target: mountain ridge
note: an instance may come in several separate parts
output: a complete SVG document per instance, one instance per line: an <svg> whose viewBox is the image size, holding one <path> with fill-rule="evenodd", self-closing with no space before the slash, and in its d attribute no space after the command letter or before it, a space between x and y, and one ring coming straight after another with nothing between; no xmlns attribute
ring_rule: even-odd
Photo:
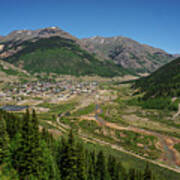
<svg viewBox="0 0 180 180"><path fill-rule="evenodd" d="M13 49L13 45L15 44L17 45L22 43L26 41L31 41L35 42L40 39L43 38L47 38L59 36L60 37L73 40L74 41L82 47L81 42L79 39L66 32L58 27L46 27L48 28L44 28L35 30L16 30L11 32L5 36L0 39L0 58L5 58L14 54L20 50L22 49L20 48L16 48L15 52ZM5 51L3 54L3 50L5 49L6 44L9 44L9 51Z"/></svg>
<svg viewBox="0 0 180 180"><path fill-rule="evenodd" d="M74 75L89 75L112 76L117 76L131 73L121 67L116 65L112 62L104 61L100 61L94 56L83 49L81 47L75 40L63 38L58 36L51 36L53 37L40 38L34 41L28 40L18 43L14 42L13 47L11 43L9 44L4 44L7 51L9 47L11 52L11 45L14 51L10 54L6 54L6 50L5 52L6 58L4 55L4 60L26 70L31 73L40 73L44 72L49 73L65 74ZM15 50L18 49L18 51Z"/></svg>
<svg viewBox="0 0 180 180"><path fill-rule="evenodd" d="M72 70L76 75L75 71L78 71L78 67L88 67L88 71L87 74L94 72L95 69L99 69L100 72L100 66L104 67L107 74L108 67L105 68L105 66L110 66L111 72L110 74L124 74L125 70L126 73L135 74L150 73L172 60L174 56L165 52L165 51L147 45L143 45L134 40L122 36L106 38L99 36L94 37L89 39L79 39L75 37L61 29L57 27L50 27L34 30L17 30L12 32L0 39L0 58L13 64L19 67L23 68L26 63L26 70L30 70L31 67L33 73L35 68L38 72L40 68L37 63L43 64L41 69L49 72L54 70L59 73L64 73L71 74ZM66 70L65 72L61 66L66 61ZM93 66L89 66L88 63L96 62ZM124 73L117 73L118 69ZM52 46L51 48L47 43L48 41ZM48 64L51 69L47 69ZM76 68L71 65L75 64ZM84 57L80 56L84 53ZM42 58L44 56L44 64ZM87 73L83 70L83 74ZM46 49L46 52L41 50ZM64 47L66 50L62 51ZM34 56L32 49L34 49ZM112 65L115 69L113 71ZM72 56L77 58L73 59ZM70 63L71 60L74 63ZM58 66L54 65L58 63ZM55 45L52 44L52 40L53 42ZM114 71L116 73L111 73ZM49 50L53 49L53 51ZM95 66L99 66L96 68ZM62 70L58 70L58 68Z"/></svg>
<svg viewBox="0 0 180 180"><path fill-rule="evenodd" d="M132 69L138 72L148 73L152 72L160 67L164 64L173 60L174 56L165 52L164 50L157 48L144 44L142 44L132 39L126 37L120 36L109 37L95 36L96 37L87 38L83 38L82 40L86 48L93 53L96 53L99 57L113 60L115 63L120 64L125 68L130 69Z"/></svg>

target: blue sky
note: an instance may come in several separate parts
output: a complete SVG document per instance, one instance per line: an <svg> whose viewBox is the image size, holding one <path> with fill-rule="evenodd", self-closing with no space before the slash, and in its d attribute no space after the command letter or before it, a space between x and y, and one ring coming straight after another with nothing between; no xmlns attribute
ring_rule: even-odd
<svg viewBox="0 0 180 180"><path fill-rule="evenodd" d="M146 44L161 48L171 53L180 53L180 0L0 0L0 35L5 35L14 30L21 29L35 29L52 26L58 26L71 34L80 38L94 36L98 35L107 37L110 36L125 36Z"/></svg>

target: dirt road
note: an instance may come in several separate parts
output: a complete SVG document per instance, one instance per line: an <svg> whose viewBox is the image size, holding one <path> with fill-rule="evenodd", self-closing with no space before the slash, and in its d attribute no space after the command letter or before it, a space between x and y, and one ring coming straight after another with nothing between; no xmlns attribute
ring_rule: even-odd
<svg viewBox="0 0 180 180"><path fill-rule="evenodd" d="M180 114L180 103L178 106L178 110L176 114L173 116L173 120L177 118L175 117L178 117Z"/></svg>

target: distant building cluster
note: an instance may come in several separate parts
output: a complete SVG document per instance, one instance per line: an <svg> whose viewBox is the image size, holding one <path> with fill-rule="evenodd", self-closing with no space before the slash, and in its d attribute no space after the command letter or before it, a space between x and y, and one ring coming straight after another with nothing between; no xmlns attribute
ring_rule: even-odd
<svg viewBox="0 0 180 180"><path fill-rule="evenodd" d="M39 98L48 97L54 97L54 96L59 100L65 100L72 96L72 95L84 93L93 93L96 89L98 85L98 82L94 81L86 82L81 82L69 80L62 80L64 81L54 82L40 81L24 83L25 84L16 83L12 83L10 84L0 92L0 98L1 102L4 101L8 102L13 100L18 102L23 100L23 97L29 96L33 98L34 97L41 97Z"/></svg>

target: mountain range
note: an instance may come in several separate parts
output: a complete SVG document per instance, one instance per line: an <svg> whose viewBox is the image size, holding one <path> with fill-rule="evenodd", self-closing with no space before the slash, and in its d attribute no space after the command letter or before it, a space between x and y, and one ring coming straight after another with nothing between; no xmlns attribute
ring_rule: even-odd
<svg viewBox="0 0 180 180"><path fill-rule="evenodd" d="M10 63L31 73L43 73L41 72L51 73L77 75L95 75L112 77L113 76L120 76L128 74L150 73L174 59L174 55L169 54L160 49L154 48L147 45L143 45L131 39L123 37L111 37L113 38L96 37L83 39L79 39L64 31L57 27L51 27L35 30L18 30L12 32L6 36L0 37L0 59Z"/></svg>

